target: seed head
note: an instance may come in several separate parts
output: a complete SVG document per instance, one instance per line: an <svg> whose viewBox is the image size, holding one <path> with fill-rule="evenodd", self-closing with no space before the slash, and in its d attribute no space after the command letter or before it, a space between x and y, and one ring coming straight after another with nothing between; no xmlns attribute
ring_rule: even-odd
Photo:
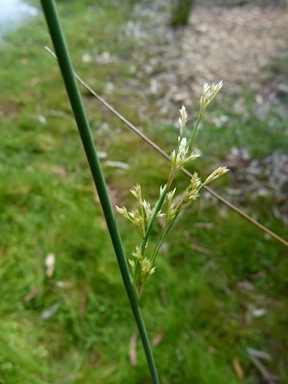
<svg viewBox="0 0 288 384"><path fill-rule="evenodd" d="M122 215L126 218L136 226L140 232L142 236L145 236L145 225L143 216L138 208L134 208L132 211L128 211L126 207L119 208L121 207L116 206L116 210Z"/></svg>
<svg viewBox="0 0 288 384"><path fill-rule="evenodd" d="M161 197L166 188L166 186L160 186L160 195Z"/></svg>
<svg viewBox="0 0 288 384"><path fill-rule="evenodd" d="M126 207L122 207L122 208L117 206L116 204L116 209L118 212L119 213L125 217L125 218L129 219L129 217L128 212Z"/></svg>
<svg viewBox="0 0 288 384"><path fill-rule="evenodd" d="M184 136L183 135L184 130L186 126L188 118L187 112L185 106L183 105L179 111L180 111L180 117L178 121L179 121L180 129L180 137Z"/></svg>
<svg viewBox="0 0 288 384"><path fill-rule="evenodd" d="M209 83L205 82L203 86L202 95L200 99L200 115L204 114L203 113L214 98L218 92L219 92L223 85L223 81L221 80L220 82L216 84L212 83L211 86Z"/></svg>
<svg viewBox="0 0 288 384"><path fill-rule="evenodd" d="M151 275L154 273L156 268L152 266L152 265L151 261L147 258L146 257L140 261L142 276L144 277L146 275L150 276Z"/></svg>
<svg viewBox="0 0 288 384"><path fill-rule="evenodd" d="M135 250L136 251L132 252L132 256L139 260L139 261L143 259L142 253L141 251L141 247L137 245Z"/></svg>
<svg viewBox="0 0 288 384"><path fill-rule="evenodd" d="M171 154L170 153L170 158L172 163L175 168L174 172L175 171L181 168L184 164L193 160L200 156L192 151L190 155L188 155L189 151L189 148L186 137L180 138L179 136L179 145L177 150L173 150Z"/></svg>
<svg viewBox="0 0 288 384"><path fill-rule="evenodd" d="M225 174L230 170L226 167L222 167L222 166L218 168L211 173L204 182L203 185L205 185L216 179Z"/></svg>
<svg viewBox="0 0 288 384"><path fill-rule="evenodd" d="M199 188L201 184L201 180L198 176L198 173L196 172L195 171L190 181L190 188L193 189L197 189Z"/></svg>
<svg viewBox="0 0 288 384"><path fill-rule="evenodd" d="M136 199L140 204L140 202L142 198L142 192L141 187L138 183L137 185L133 187L130 191L130 192Z"/></svg>

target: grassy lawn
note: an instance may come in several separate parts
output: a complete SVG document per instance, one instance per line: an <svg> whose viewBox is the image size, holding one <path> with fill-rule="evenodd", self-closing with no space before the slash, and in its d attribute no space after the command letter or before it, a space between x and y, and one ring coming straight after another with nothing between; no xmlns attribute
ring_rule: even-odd
<svg viewBox="0 0 288 384"><path fill-rule="evenodd" d="M133 368L128 358L129 344L135 327L100 207L56 62L42 47L51 44L44 20L42 14L16 31L8 34L0 49L0 74L1 82L0 105L0 202L1 206L0 275L2 298L0 302L0 379L2 383L40 384L45 383L141 384L149 383L149 373L139 339L136 346L137 364ZM271 383L264 373L274 373L282 384L288 379L287 333L288 303L288 261L286 248L205 194L177 222L157 262L157 272L149 282L141 300L143 314L151 340L155 341L154 353L162 384L199 383L235 384L239 382L242 367L244 384ZM139 49L136 38L126 36L127 14L132 14L132 5L128 1L119 6L115 2L59 1L59 9L75 69L79 75L137 126L142 126L148 136L168 152L178 138L173 123L159 123L154 115L155 107L151 101L151 114L140 118L141 92L127 90L127 85L134 75L131 69L135 50ZM144 143L130 132L83 90L84 100L97 149L103 156L103 166L113 204L131 206L132 200L128 191L135 183L140 183L148 199L155 199L169 169L168 165ZM233 112L232 105L215 103L211 109L213 118L225 115L228 119L228 129L216 129L208 112L196 142L204 156L196 163L196 169L203 177L220 164L224 164L232 147L248 148L253 158L260 159L276 150L287 154L287 124L283 116L272 108L264 120L255 113L250 95L246 93L247 113L243 116ZM247 193L239 202L243 209L284 238L287 232L282 222L273 215L273 195L251 198ZM125 248L129 254L139 240L135 230L117 215ZM259 359L262 368L257 367L248 355L247 347L270 354L271 359ZM234 183L233 173L213 185L222 195ZM55 256L55 270L52 277L47 277L45 259L52 252ZM111 167L106 160L126 163L129 169ZM178 180L179 190L188 182L182 175ZM97 61L84 58L97 57Z"/></svg>

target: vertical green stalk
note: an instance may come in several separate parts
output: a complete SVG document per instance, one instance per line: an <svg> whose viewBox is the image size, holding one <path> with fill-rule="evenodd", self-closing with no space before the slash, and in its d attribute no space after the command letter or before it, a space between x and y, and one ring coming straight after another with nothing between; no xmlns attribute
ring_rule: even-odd
<svg viewBox="0 0 288 384"><path fill-rule="evenodd" d="M194 138L199 125L202 117L202 114L199 114L199 115L196 122L195 126L194 126L190 137L188 141L187 145L189 148Z"/></svg>
<svg viewBox="0 0 288 384"><path fill-rule="evenodd" d="M163 204L168 191L168 188L166 184L164 188L164 189L157 203L152 216L150 220L149 221L145 235L145 236L141 244L141 252L143 256L144 256L147 243L152 228L158 213L159 213Z"/></svg>
<svg viewBox="0 0 288 384"><path fill-rule="evenodd" d="M58 60L60 68L67 92L78 128L83 145L94 181L99 197L115 252L124 284L130 303L131 308L136 322L143 345L150 371L153 384L159 384L158 376L150 344L143 319L140 310L137 296L132 284L126 259L118 229L101 167L94 144L89 125L80 94L74 75L73 69L63 33L61 27L54 0L41 0L43 10Z"/></svg>

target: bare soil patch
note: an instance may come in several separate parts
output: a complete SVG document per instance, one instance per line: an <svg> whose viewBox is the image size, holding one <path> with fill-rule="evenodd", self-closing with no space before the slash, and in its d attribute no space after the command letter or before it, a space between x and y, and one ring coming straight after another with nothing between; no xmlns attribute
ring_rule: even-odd
<svg viewBox="0 0 288 384"><path fill-rule="evenodd" d="M140 49L135 52L134 61L138 64L134 69L136 75L130 85L142 90L143 103L138 114L145 116L148 108L151 113L151 99L153 99L158 120L161 115L171 121L178 107L183 104L189 107L194 106L201 94L203 83L224 80L224 86L217 98L221 97L228 102L233 101L233 111L244 115L248 104L244 99L246 91L255 98L251 101L258 117L264 119L271 103L280 103L283 99L283 92L288 98L288 73L268 70L275 58L288 57L288 7L286 2L259 1L241 2L242 6L235 6L236 1L199 1L192 13L188 26L174 30L169 25L170 14L165 1L159 0L147 7L140 4L136 10L139 15L139 22L128 25L127 34L136 36L139 42ZM234 176L231 180L232 188L228 193L230 199L238 203L248 194L252 200L260 196L274 196L273 211L275 216L288 226L287 188L288 178L287 171L288 157L286 153L270 152L262 159L252 159L245 148L231 148L226 162ZM288 109L283 102L281 107L286 108L285 116ZM241 156L247 152L247 156Z"/></svg>
<svg viewBox="0 0 288 384"><path fill-rule="evenodd" d="M267 80L267 67L275 57L287 56L288 40L288 7L284 4L277 6L262 7L257 5L249 5L233 7L221 6L217 2L205 1L195 6L188 26L174 31L169 25L169 13L164 4L158 1L158 6L164 10L157 13L155 4L148 10L140 7L137 11L142 17L139 25L134 27L134 31L149 49L149 56L140 52L135 53L135 57L139 64L138 78L149 77L149 88L144 92L155 97L162 113L167 113L175 102L191 105L194 95L200 96L204 81L217 82L222 78L224 82L223 94L231 96L239 94L246 89L252 91L260 102L277 98L278 88L283 92L283 77L279 77L279 81ZM130 24L130 34L133 29Z"/></svg>

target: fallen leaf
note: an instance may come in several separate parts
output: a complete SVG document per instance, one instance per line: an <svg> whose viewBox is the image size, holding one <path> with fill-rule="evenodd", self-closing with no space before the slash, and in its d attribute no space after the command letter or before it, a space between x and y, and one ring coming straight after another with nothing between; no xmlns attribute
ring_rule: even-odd
<svg viewBox="0 0 288 384"><path fill-rule="evenodd" d="M152 339L151 344L152 347L155 347L161 342L165 335L165 331L163 330L162 330Z"/></svg>
<svg viewBox="0 0 288 384"><path fill-rule="evenodd" d="M39 287L35 286L37 287L33 287L29 293L24 297L24 301L27 302L31 301L40 291Z"/></svg>
<svg viewBox="0 0 288 384"><path fill-rule="evenodd" d="M209 249L199 246L195 244L190 244L190 248L195 251L199 253L205 254L207 255L211 255L211 251Z"/></svg>
<svg viewBox="0 0 288 384"><path fill-rule="evenodd" d="M239 362L238 358L236 357L234 357L233 360L233 366L237 375L238 379L242 381L244 377L243 371Z"/></svg>
<svg viewBox="0 0 288 384"><path fill-rule="evenodd" d="M264 355L266 359L267 358L266 353L262 353L261 351L256 350L252 348L247 348L247 352L251 360L255 366L261 374L265 381L269 384L275 383L279 379L273 373L269 372L269 371L259 359L259 358L263 358Z"/></svg>
<svg viewBox="0 0 288 384"><path fill-rule="evenodd" d="M266 310L261 308L262 309L257 309L253 310L252 314L254 318L255 316L256 318L264 316L266 314Z"/></svg>
<svg viewBox="0 0 288 384"><path fill-rule="evenodd" d="M237 288L238 288L245 291L251 292L255 290L255 288L253 284L247 281L241 281L237 283Z"/></svg>
<svg viewBox="0 0 288 384"><path fill-rule="evenodd" d="M87 295L87 286L84 284L82 288L82 292L80 304L80 314L82 318L85 316L86 307Z"/></svg>
<svg viewBox="0 0 288 384"><path fill-rule="evenodd" d="M61 304L61 301L59 301L57 302L43 311L40 317L43 321L47 320L53 316L57 311L59 308Z"/></svg>
<svg viewBox="0 0 288 384"><path fill-rule="evenodd" d="M118 168L122 169L127 170L131 167L126 163L118 161L113 161L107 160L105 163L106 166L111 167Z"/></svg>
<svg viewBox="0 0 288 384"><path fill-rule="evenodd" d="M136 346L138 333L135 330L132 335L130 340L129 349L129 360L132 366L135 367L137 364L137 357Z"/></svg>
<svg viewBox="0 0 288 384"><path fill-rule="evenodd" d="M263 351L248 347L247 350L247 351L250 357L251 356L267 360L271 361L272 360L272 356L268 353Z"/></svg>
<svg viewBox="0 0 288 384"><path fill-rule="evenodd" d="M45 260L46 270L46 275L47 277L51 277L53 276L55 261L55 254L53 253L49 254L48 254Z"/></svg>
<svg viewBox="0 0 288 384"><path fill-rule="evenodd" d="M163 284L161 284L161 297L163 305L166 306L168 305L168 298L167 293Z"/></svg>
<svg viewBox="0 0 288 384"><path fill-rule="evenodd" d="M60 167L55 167L51 168L51 171L52 173L62 177L65 177L67 174L66 170L64 168Z"/></svg>

